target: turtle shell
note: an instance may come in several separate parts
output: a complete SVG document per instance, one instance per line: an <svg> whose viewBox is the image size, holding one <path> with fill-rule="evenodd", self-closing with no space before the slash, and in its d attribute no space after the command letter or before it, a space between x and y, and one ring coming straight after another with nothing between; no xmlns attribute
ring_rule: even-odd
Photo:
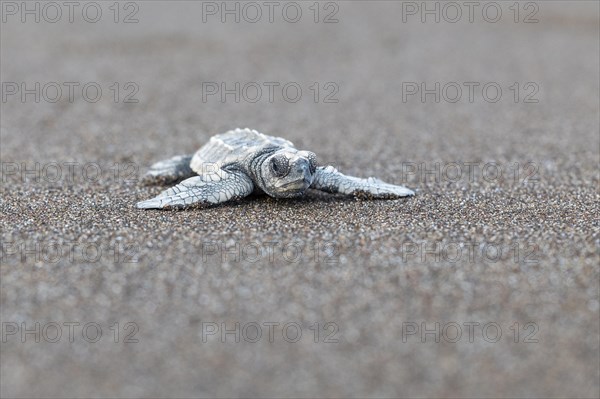
<svg viewBox="0 0 600 399"><path fill-rule="evenodd" d="M242 130L238 128L225 133L213 136L210 140L195 153L189 165L193 171L199 174L206 172L207 165L219 169L233 163L241 162L267 148L280 147L294 147L293 143L285 139L279 137L269 136L247 128Z"/></svg>

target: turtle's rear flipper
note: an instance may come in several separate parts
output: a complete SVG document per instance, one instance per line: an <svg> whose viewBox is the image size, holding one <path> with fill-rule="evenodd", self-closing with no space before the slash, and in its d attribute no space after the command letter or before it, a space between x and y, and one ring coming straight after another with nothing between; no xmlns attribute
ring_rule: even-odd
<svg viewBox="0 0 600 399"><path fill-rule="evenodd" d="M251 179L246 175L239 171L234 171L228 172L220 170L211 174L195 176L185 180L175 186L164 191L155 198L143 201L137 203L137 208L144 209L181 208L192 205L199 206L203 206L217 204L245 197L253 192L254 186Z"/></svg>
<svg viewBox="0 0 600 399"><path fill-rule="evenodd" d="M317 168L311 188L330 193L336 193L369 199L391 199L415 195L413 191L405 187L390 184L378 179L371 177L365 179L351 176L347 176L339 172L331 166Z"/></svg>
<svg viewBox="0 0 600 399"><path fill-rule="evenodd" d="M142 178L142 183L148 185L163 185L172 184L195 175L195 174L190 167L191 155L180 155L153 164L148 171Z"/></svg>

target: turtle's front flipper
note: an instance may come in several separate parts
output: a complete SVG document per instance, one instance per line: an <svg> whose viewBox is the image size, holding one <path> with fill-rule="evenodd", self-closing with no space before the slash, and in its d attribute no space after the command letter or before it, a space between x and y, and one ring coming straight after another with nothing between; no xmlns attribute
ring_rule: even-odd
<svg viewBox="0 0 600 399"><path fill-rule="evenodd" d="M318 167L315 173L313 182L311 188L330 193L336 193L368 198L385 199L397 198L414 195L414 192L407 188L402 186L393 185L372 177L366 179L349 176L344 175L331 166L325 167Z"/></svg>
<svg viewBox="0 0 600 399"><path fill-rule="evenodd" d="M142 178L142 183L149 185L159 184L163 185L170 184L177 182L195 175L195 174L190 167L191 155L179 155L153 164L148 171Z"/></svg>
<svg viewBox="0 0 600 399"><path fill-rule="evenodd" d="M238 171L227 172L220 169L219 171L186 179L179 184L162 192L159 196L149 200L143 201L137 203L137 208L146 209L175 208L182 208L191 205L209 205L222 203L231 200L245 197L252 193L254 187L251 179L243 173Z"/></svg>

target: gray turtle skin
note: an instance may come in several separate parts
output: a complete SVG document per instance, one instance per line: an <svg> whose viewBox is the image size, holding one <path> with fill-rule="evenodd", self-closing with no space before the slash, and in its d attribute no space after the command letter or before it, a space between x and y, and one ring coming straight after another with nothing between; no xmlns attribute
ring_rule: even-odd
<svg viewBox="0 0 600 399"><path fill-rule="evenodd" d="M413 191L401 186L393 185L371 177L366 179L343 175L331 166L317 166L317 156L312 152L297 150L291 142L282 138L265 135L254 130L238 128L213 137L193 155L180 155L154 164L142 179L145 184L178 184L164 191L157 197L137 203L137 208L146 209L181 208L191 206L207 206L243 198L253 193L264 194L277 198L292 198L302 196L309 188L329 193L334 193L372 199L392 199L414 195Z"/></svg>

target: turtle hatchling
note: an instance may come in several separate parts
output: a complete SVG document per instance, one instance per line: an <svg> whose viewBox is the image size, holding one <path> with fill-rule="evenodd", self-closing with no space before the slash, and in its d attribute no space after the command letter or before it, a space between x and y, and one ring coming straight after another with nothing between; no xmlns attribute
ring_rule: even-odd
<svg viewBox="0 0 600 399"><path fill-rule="evenodd" d="M344 175L331 166L318 166L316 156L313 152L296 149L292 143L285 139L266 135L247 128L233 130L214 136L193 155L181 155L153 164L142 180L147 184L177 184L166 190L156 197L136 203L138 208L147 209L178 208L218 204L245 197L251 194L265 194L277 198L294 198L304 195L309 188L320 191L372 199L391 199L415 195L413 191L405 187L389 184L372 177L366 179Z"/></svg>

